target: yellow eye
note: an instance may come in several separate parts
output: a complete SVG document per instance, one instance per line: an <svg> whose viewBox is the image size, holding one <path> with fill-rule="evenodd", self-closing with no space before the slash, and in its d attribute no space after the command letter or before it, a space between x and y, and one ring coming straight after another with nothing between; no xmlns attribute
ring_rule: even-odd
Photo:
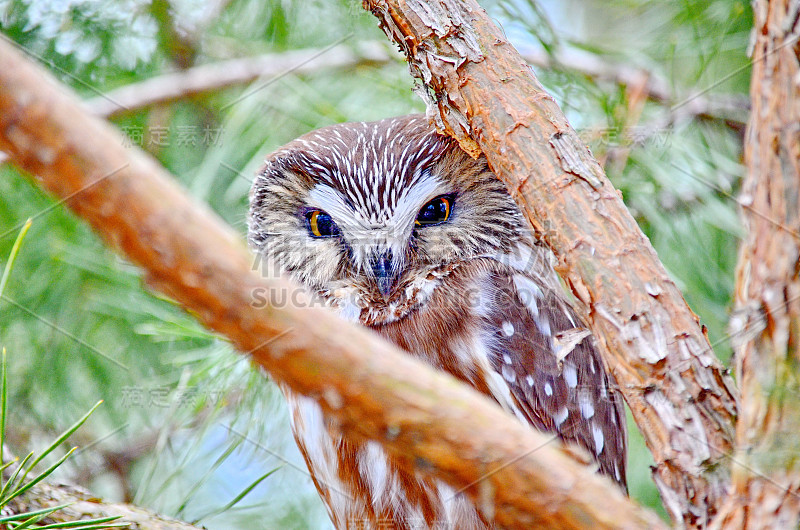
<svg viewBox="0 0 800 530"><path fill-rule="evenodd" d="M329 215L323 211L319 210L312 210L306 213L306 218L309 231L313 237L331 237L339 235L339 228Z"/></svg>
<svg viewBox="0 0 800 530"><path fill-rule="evenodd" d="M439 224L448 220L451 212L454 199L452 194L438 196L424 205L419 212L415 222L416 227Z"/></svg>

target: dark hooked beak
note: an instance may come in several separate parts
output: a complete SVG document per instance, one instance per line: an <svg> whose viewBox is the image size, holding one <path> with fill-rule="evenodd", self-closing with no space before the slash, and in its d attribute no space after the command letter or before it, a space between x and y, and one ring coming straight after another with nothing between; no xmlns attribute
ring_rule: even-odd
<svg viewBox="0 0 800 530"><path fill-rule="evenodd" d="M390 250L376 252L372 257L370 264L380 292L384 297L388 296L395 281L395 271L392 260L394 256Z"/></svg>

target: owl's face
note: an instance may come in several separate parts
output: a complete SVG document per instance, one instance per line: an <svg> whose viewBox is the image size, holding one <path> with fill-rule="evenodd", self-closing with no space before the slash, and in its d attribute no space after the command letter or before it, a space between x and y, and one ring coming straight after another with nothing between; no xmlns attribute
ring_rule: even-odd
<svg viewBox="0 0 800 530"><path fill-rule="evenodd" d="M249 221L249 242L255 250L271 258L283 270L313 290L330 295L344 288L375 305L398 299L412 282L450 264L483 256L497 257L517 252L524 231L522 217L500 181L490 172L484 159L473 160L451 140L436 133L423 116L411 116L370 123L341 124L317 130L295 140L271 155L253 185Z"/></svg>

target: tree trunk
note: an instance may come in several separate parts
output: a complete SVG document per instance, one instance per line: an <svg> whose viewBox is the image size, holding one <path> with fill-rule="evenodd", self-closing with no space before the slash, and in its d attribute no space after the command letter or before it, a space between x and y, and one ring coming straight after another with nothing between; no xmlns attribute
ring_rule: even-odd
<svg viewBox="0 0 800 530"><path fill-rule="evenodd" d="M742 189L742 218L747 232L741 247L737 271L736 312L732 321L737 373L741 390L741 403L736 435L736 450L732 466L732 491L716 523L716 527L739 528L797 528L800 511L800 321L800 94L800 3L796 0L758 0L754 2L755 22L755 41L751 90L752 111L746 136L745 157L748 172Z"/></svg>

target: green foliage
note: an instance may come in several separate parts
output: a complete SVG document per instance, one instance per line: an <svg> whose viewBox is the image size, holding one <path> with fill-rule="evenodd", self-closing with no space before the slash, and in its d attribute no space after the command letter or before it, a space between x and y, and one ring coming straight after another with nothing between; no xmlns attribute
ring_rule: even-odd
<svg viewBox="0 0 800 530"><path fill-rule="evenodd" d="M99 80L107 77L136 71L151 60L156 50L156 25L147 12L147 2L140 0L127 0L109 3L86 0L1 0L0 7L3 33L18 43L31 54L49 62L56 75L69 84L81 84L83 89L98 91L93 85Z"/></svg>
<svg viewBox="0 0 800 530"><path fill-rule="evenodd" d="M7 350L3 346L0 363L0 510L38 484L52 475L76 451L74 447L43 471L27 480L29 474L45 459L80 428L101 403L96 403L92 409L62 433L37 456L30 451L20 463L17 458L6 462L4 456L6 421L8 410ZM63 523L38 524L69 505L59 505L44 509L0 516L0 523L10 530L70 528L82 530L126 527L128 523L122 524L112 524L120 517L109 517ZM31 224L30 218L23 226L15 241L0 280L0 298L2 298L5 286L13 268L14 262L19 252L21 244ZM10 475L5 479L6 474Z"/></svg>
<svg viewBox="0 0 800 530"><path fill-rule="evenodd" d="M168 514L198 520L209 528L323 528L328 521L289 434L286 412L278 391L174 304L147 291L139 271L111 253L85 225L11 167L0 168L0 255L8 255L19 228L29 216L34 220L1 302L0 341L16 354L9 364L12 446L36 445L43 434L59 431L59 418L80 413L101 398L107 402L90 426L96 445L75 458L68 474L90 476L89 487L108 497L130 498ZM686 298L706 326L717 353L726 360L730 352L726 332L740 226L735 198L741 176L741 132L723 120L686 113L695 97L746 96L750 71L746 49L752 19L748 3L738 0L659 2L637 0L538 2L503 0L484 5L517 47L578 52L615 68L640 68L662 79L674 96L672 103L635 99L635 90L569 68L535 69L538 76L590 144ZM49 67L56 76L87 98L174 69L230 58L384 39L373 18L354 0L196 2L0 0L0 31ZM131 144L149 150L191 193L243 233L250 180L268 152L310 129L342 121L374 119L424 110L403 62L279 76L115 119ZM650 457L631 423L630 479L632 496L652 507L660 504L649 474ZM146 447L120 476L106 470L102 463L132 447ZM246 490L248 505L219 511Z"/></svg>
<svg viewBox="0 0 800 530"><path fill-rule="evenodd" d="M25 480L34 468L80 428L102 402L98 402L93 408L66 430L44 449L40 455L35 457L33 452L28 453L21 463L14 460L4 463L0 451L0 471L13 470L7 480L0 480L0 509L7 506L10 502L24 494L39 483L51 476L78 449L74 447L46 469L30 479ZM113 523L121 518L116 516L57 523L39 524L45 519L52 516L70 504L64 504L44 509L0 516L0 523L10 530L71 528L78 530L117 528L127 527L129 523ZM0 381L2 396L2 405L0 405L0 446L2 446L7 408L6 394L7 386L6 366L7 366L6 350L3 348L0 363Z"/></svg>

